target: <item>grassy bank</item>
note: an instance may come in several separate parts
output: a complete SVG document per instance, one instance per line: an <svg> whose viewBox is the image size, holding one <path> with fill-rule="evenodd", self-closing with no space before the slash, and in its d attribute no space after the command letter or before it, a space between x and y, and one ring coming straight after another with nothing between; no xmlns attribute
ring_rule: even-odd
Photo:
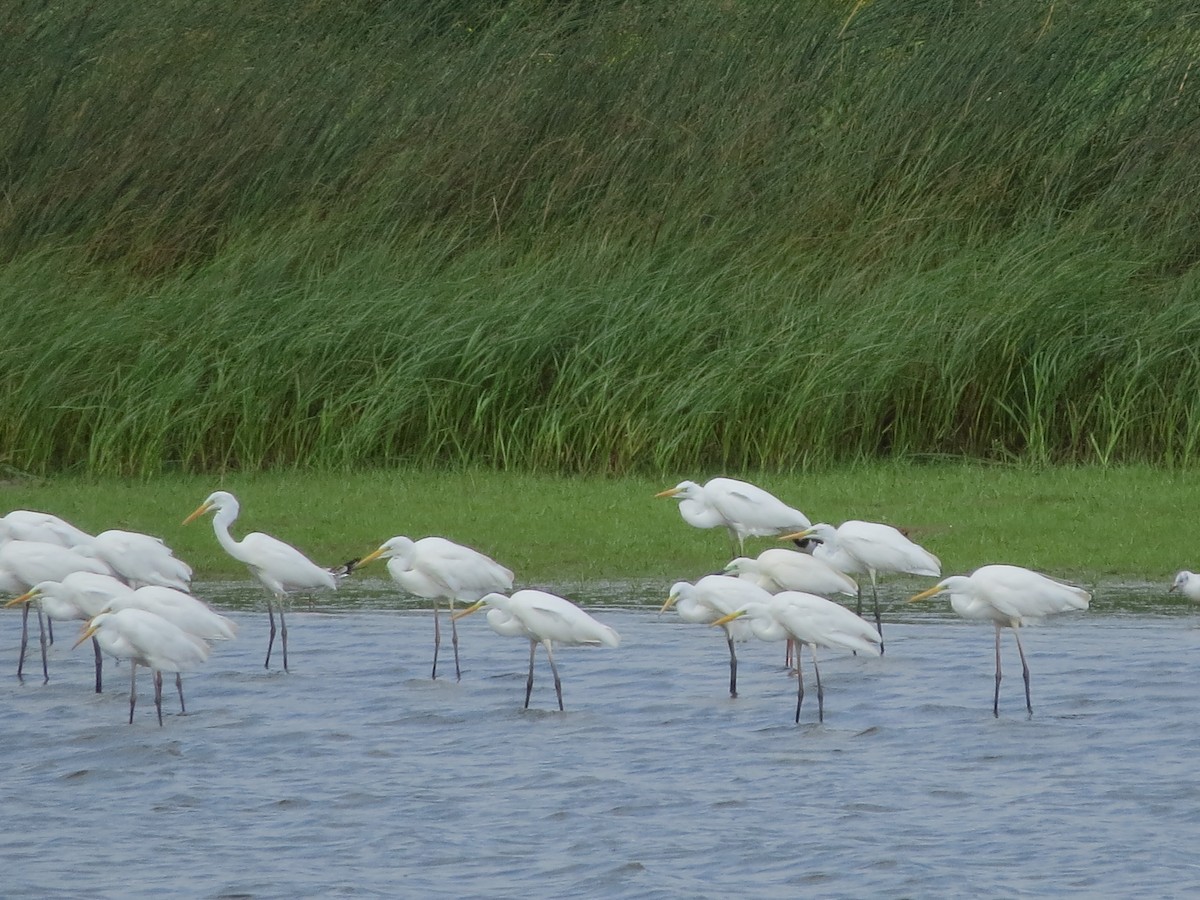
<svg viewBox="0 0 1200 900"><path fill-rule="evenodd" d="M193 565L200 580L247 577L218 547L206 520L183 527L179 523L217 485L233 491L243 504L235 535L258 529L286 539L327 565L362 555L395 534L447 536L489 553L516 571L520 584L642 578L661 579L692 578L718 568L728 556L724 532L696 530L681 521L674 503L651 495L676 481L496 473L400 471L349 476L280 474L230 476L222 480L180 476L147 481L54 479L41 483L6 484L0 492L2 508L36 508L56 512L91 532L120 526L159 534ZM1013 562L1090 584L1138 579L1166 584L1177 569L1200 565L1193 511L1200 505L1200 486L1189 476L1142 467L1027 469L965 465L907 466L884 464L796 476L755 476L755 480L818 520L873 519L909 527L914 538L941 557L946 574L968 571L988 562ZM773 543L755 539L747 549L757 552Z"/></svg>
<svg viewBox="0 0 1200 900"><path fill-rule="evenodd" d="M13 125L0 134L0 465L19 472L128 475L441 466L590 474L709 470L796 472L881 459L972 456L1001 462L1196 465L1200 448L1200 324L1196 54L1200 29L1189 3L958 4L881 0L866 4L427 2L383 4L237 2L69 3L14 3L0 13L0 114Z"/></svg>

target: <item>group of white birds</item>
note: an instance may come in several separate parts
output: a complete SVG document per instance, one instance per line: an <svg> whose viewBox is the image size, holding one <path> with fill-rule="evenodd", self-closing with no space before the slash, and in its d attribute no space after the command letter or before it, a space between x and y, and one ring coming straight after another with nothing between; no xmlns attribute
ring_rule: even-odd
<svg viewBox="0 0 1200 900"><path fill-rule="evenodd" d="M730 696L737 696L737 643L754 636L767 641L786 640L790 667L793 646L798 689L795 718L798 723L805 692L799 652L810 649L816 681L819 719L823 721L823 692L816 653L819 648L881 655L884 648L878 593L878 578L891 574L941 577L940 560L891 525L852 520L838 526L816 523L760 487L731 478L714 478L702 485L687 480L656 495L676 499L685 522L700 528L726 527L736 551L721 572L673 584L661 612L674 607L683 620L722 628L730 651ZM38 611L44 679L48 679L46 648L51 620L86 622L76 646L91 638L94 644L97 692L102 688L102 655L130 661L130 723L135 715L137 665L152 669L160 726L163 672L175 673L182 712L184 705L181 676L207 660L212 642L234 638L236 625L190 593L192 571L158 538L129 531L109 531L93 536L50 514L16 509L0 519L0 592L15 595L6 605L24 607L18 676L23 675L30 607ZM441 537L394 537L361 559L331 570L315 563L290 544L256 531L237 541L229 531L239 513L238 501L227 491L215 491L184 521L184 525L212 511L216 540L230 556L243 563L268 593L269 638L264 666L269 668L278 614L283 668L288 666L285 606L288 595L335 588L350 572L383 557L393 580L407 593L433 601L435 679L441 639L440 600L448 601L456 678L461 678L457 620L486 607L489 626L500 635L524 637L531 644L524 707L530 706L536 648L543 645L552 671L559 710L565 708L553 648L562 645L619 646L620 635L566 599L536 588L513 591L514 573L484 554ZM1001 629L1012 628L1021 659L1027 711L1032 714L1029 669L1020 639L1019 627L1058 613L1089 608L1090 593L1017 565L986 565L965 576L950 576L910 599L914 601L946 593L959 616L994 623L996 638L994 715L999 715ZM772 537L796 543L798 549L770 548L753 558L744 555L747 537ZM1181 571L1171 587L1200 600L1200 577ZM862 619L862 575L870 579L875 625ZM827 598L839 594L858 598L855 612Z"/></svg>

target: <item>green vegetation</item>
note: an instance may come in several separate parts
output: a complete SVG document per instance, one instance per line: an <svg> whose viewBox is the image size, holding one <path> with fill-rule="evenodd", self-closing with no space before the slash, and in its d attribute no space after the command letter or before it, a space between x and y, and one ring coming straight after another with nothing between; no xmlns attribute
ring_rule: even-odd
<svg viewBox="0 0 1200 900"><path fill-rule="evenodd" d="M56 512L91 532L121 526L160 535L195 567L198 581L249 577L218 548L207 519L182 527L181 521L218 485L234 491L242 502L242 514L232 531L239 537L255 529L282 537L328 566L365 554L393 535L440 534L475 547L511 566L523 585L645 578L669 582L714 571L728 559L729 543L723 530L699 530L684 524L673 501L654 499L652 494L676 481L480 472L404 472L352 475L281 473L230 476L222 480L184 475L141 481L54 478L42 483L12 483L0 488L0 509L33 508ZM1167 585L1177 569L1200 566L1195 540L1195 510L1200 507L1200 484L1186 474L1143 467L1063 467L1041 470L992 466L924 466L881 464L794 476L755 474L752 479L818 518L836 523L852 517L897 523L942 559L946 574L969 571L988 562L1012 562L1089 584L1137 580ZM747 542L754 554L774 544L766 539ZM363 574L386 578L383 566L375 563Z"/></svg>
<svg viewBox="0 0 1200 900"><path fill-rule="evenodd" d="M311 0L16 2L0 11L0 310L0 466L19 473L121 475L460 466L548 473L789 472L890 458L974 458L1005 462L1194 465L1200 460L1200 143L1199 21L1190 2L975 3L928 0L787 3Z"/></svg>

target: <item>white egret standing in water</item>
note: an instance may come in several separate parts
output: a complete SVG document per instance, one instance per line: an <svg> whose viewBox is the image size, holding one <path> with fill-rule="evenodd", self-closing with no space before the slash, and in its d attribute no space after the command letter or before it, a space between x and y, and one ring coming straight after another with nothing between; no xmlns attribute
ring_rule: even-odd
<svg viewBox="0 0 1200 900"><path fill-rule="evenodd" d="M798 692L795 720L798 724L805 691L800 657L804 645L811 650L817 686L819 721L823 723L823 690L816 653L818 647L874 654L883 641L877 630L859 616L838 604L810 593L795 591L784 591L772 596L767 603L751 603L712 624L724 625L748 615L751 629L762 640L792 640L797 646L796 661Z"/></svg>
<svg viewBox="0 0 1200 900"><path fill-rule="evenodd" d="M361 567L381 557L388 557L387 569L393 580L407 592L433 601L435 627L432 678L436 678L437 662L440 645L440 618L438 598L448 598L457 679L461 680L458 633L454 613L454 601L474 602L491 592L503 593L512 590L514 573L480 552L440 537L426 537L415 541L403 536L396 536L387 541L376 550L361 559L356 565Z"/></svg>
<svg viewBox="0 0 1200 900"><path fill-rule="evenodd" d="M1029 669L1020 639L1019 627L1051 615L1074 610L1087 610L1092 596L1082 588L1062 583L1023 567L1002 564L983 566L968 576L950 576L931 588L912 597L910 603L946 592L950 594L951 605L956 613L967 619L989 621L995 625L995 690L993 712L997 718L1001 675L1000 640L1002 627L1012 627L1021 661L1028 715L1032 715Z"/></svg>
<svg viewBox="0 0 1200 900"><path fill-rule="evenodd" d="M880 574L901 573L920 575L940 576L942 567L938 558L911 540L898 529L882 523L849 520L836 528L826 523L819 523L799 532L783 536L782 540L802 540L815 537L822 542L828 554L835 557L841 553L868 574L871 582L876 630L882 635L882 624L876 583ZM856 612L862 615L861 599Z"/></svg>
<svg viewBox="0 0 1200 900"><path fill-rule="evenodd" d="M559 709L564 710L561 682L553 655L553 645L602 645L615 648L620 644L619 633L595 619L569 600L540 590L524 589L507 596L497 593L490 593L460 612L453 614L453 618L462 618L486 606L490 607L487 616L488 625L499 635L525 637L531 642L524 708L529 707L532 688L535 651L539 643L544 646L552 670Z"/></svg>
<svg viewBox="0 0 1200 900"><path fill-rule="evenodd" d="M314 563L293 546L263 533L252 532L237 542L228 530L239 514L239 504L231 492L215 491L183 521L184 526L211 510L216 510L213 520L213 528L218 541L230 556L246 565L268 594L267 604L270 627L269 641L264 668L268 668L276 631L272 601L278 606L284 671L288 671L287 634L284 607L289 593L321 589L337 590L338 578L335 573Z"/></svg>

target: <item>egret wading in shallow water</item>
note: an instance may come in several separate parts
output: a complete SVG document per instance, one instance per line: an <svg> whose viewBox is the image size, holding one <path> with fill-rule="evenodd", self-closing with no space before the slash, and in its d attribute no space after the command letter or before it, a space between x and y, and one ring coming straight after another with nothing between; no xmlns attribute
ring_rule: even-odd
<svg viewBox="0 0 1200 900"><path fill-rule="evenodd" d="M968 576L950 576L929 589L912 597L910 603L946 592L950 594L951 606L958 615L971 620L991 621L995 627L995 690L993 712L997 718L1001 675L1001 628L1012 627L1021 661L1028 715L1032 715L1029 669L1020 639L1019 627L1055 614L1088 608L1092 596L1084 589L1056 581L1044 575L1022 567L1000 564L981 567Z"/></svg>
<svg viewBox="0 0 1200 900"><path fill-rule="evenodd" d="M323 589L337 590L339 578L335 573L314 563L293 546L263 533L252 532L237 542L228 530L239 514L239 504L231 492L215 491L182 522L186 525L214 509L213 528L218 542L230 556L246 565L268 594L267 606L270 626L269 641L264 667L268 669L276 631L272 600L278 608L284 671L288 671L287 634L284 607L289 593Z"/></svg>
<svg viewBox="0 0 1200 900"><path fill-rule="evenodd" d="M791 639L797 645L796 664L798 691L795 720L798 724L805 692L800 657L802 647L807 646L811 649L817 688L819 721L823 723L823 690L816 653L817 647L875 654L883 641L877 630L853 612L824 598L806 592L784 591L774 595L765 603L752 603L716 621L713 625L725 626L746 615L754 635L768 641Z"/></svg>
<svg viewBox="0 0 1200 900"><path fill-rule="evenodd" d="M1190 600L1195 601L1200 601L1200 576L1192 572L1185 570L1177 573L1168 592L1178 591Z"/></svg>
<svg viewBox="0 0 1200 900"><path fill-rule="evenodd" d="M744 539L751 536L773 536L810 527L811 521L800 511L788 506L772 494L750 483L729 478L720 477L711 479L703 485L690 481L684 481L672 488L659 492L656 498L673 498L679 501L679 513L687 523L698 528L725 526L736 549L734 556L745 556Z"/></svg>
<svg viewBox="0 0 1200 900"><path fill-rule="evenodd" d="M553 654L553 645L602 645L614 648L619 647L620 637L615 630L601 623L568 600L541 590L524 589L507 596L497 593L490 593L460 612L453 614L452 618L463 618L488 605L487 621L492 630L503 636L523 636L531 642L524 708L528 709L532 690L535 651L539 643L544 646L552 670L559 709L564 710L561 682Z"/></svg>
<svg viewBox="0 0 1200 900"><path fill-rule="evenodd" d="M849 519L836 528L826 523L819 523L799 532L783 536L782 540L799 540L815 538L822 542L826 561L837 566L837 559L845 559L848 570L865 572L870 576L876 629L882 637L882 624L877 589L878 575L888 573L941 576L941 564L937 557L912 541L899 530L886 524ZM861 594L856 611L862 616ZM881 641L880 654L885 651Z"/></svg>
<svg viewBox="0 0 1200 900"><path fill-rule="evenodd" d="M741 607L754 602L768 602L771 596L768 591L751 581L721 574L713 574L701 578L694 584L680 581L674 584L667 599L660 610L660 615L673 607L685 622L710 625ZM723 625L730 656L730 697L737 697L737 661L735 642L745 642L751 633L745 623L731 621Z"/></svg>
<svg viewBox="0 0 1200 900"><path fill-rule="evenodd" d="M491 592L504 593L512 590L514 573L482 553L440 537L427 537L414 541L401 535L392 538L356 563L361 567L381 557L388 558L387 569L393 580L407 592L433 601L434 619L434 651L431 677L436 679L438 654L441 640L438 598L448 599L457 679L461 680L458 633L454 612L454 601L474 602Z"/></svg>
<svg viewBox="0 0 1200 900"><path fill-rule="evenodd" d="M788 590L799 591L825 596L832 593L840 593L858 597L861 605L861 592L856 581L817 555L778 548L765 549L756 559L738 557L725 566L725 573L752 581L773 594ZM791 667L793 643L790 639L786 641L785 666Z"/></svg>
<svg viewBox="0 0 1200 900"><path fill-rule="evenodd" d="M153 612L135 608L128 608L114 612L102 612L91 620L75 646L94 636L105 651L115 657L129 660L131 672L130 705L129 723L132 725L136 700L136 671L138 664L150 668L154 676L155 702L159 725L162 726L162 671L175 672L182 709L183 705L181 673L195 669L209 657L209 645Z"/></svg>
<svg viewBox="0 0 1200 900"><path fill-rule="evenodd" d="M9 601L6 606L37 604L49 619L87 621L108 607L116 596L133 593L133 589L118 579L108 575L82 571L70 573L60 580L40 581L25 593ZM95 660L95 693L101 693L103 660L99 642L93 636L92 640ZM42 644L43 668L47 666L45 640Z"/></svg>
<svg viewBox="0 0 1200 900"><path fill-rule="evenodd" d="M30 540L10 539L0 545L0 590L15 594L24 593L42 581L58 581L75 572L88 572L112 576L111 568L102 561L68 548L58 543ZM23 669L28 641L28 618L30 603L22 605L22 630L17 673L18 679L23 679ZM40 603L37 610L42 656L44 683L48 682L48 669L46 653L47 627Z"/></svg>

